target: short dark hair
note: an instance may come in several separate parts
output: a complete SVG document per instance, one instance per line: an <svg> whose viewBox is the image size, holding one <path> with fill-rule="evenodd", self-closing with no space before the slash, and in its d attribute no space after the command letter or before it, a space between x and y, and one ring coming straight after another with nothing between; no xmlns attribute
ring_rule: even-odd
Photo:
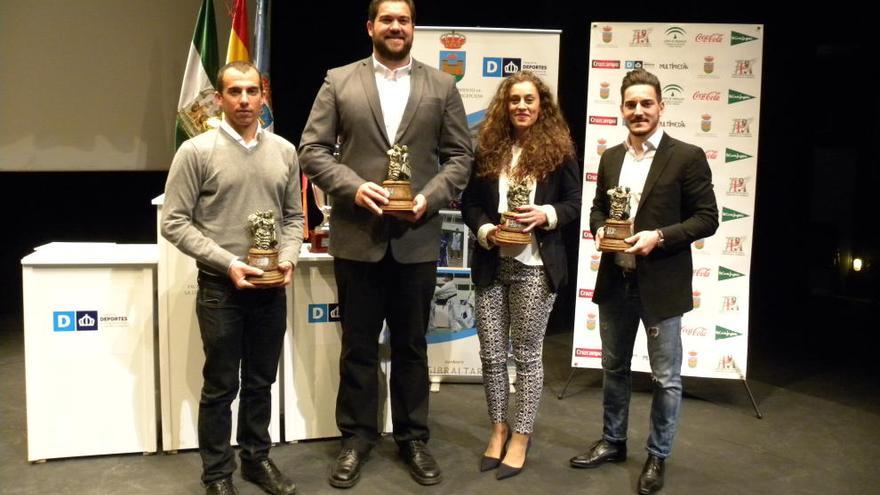
<svg viewBox="0 0 880 495"><path fill-rule="evenodd" d="M242 73L246 73L252 70L256 71L260 84L260 91L263 91L262 75L259 69L250 61L234 61L226 64L218 70L216 82L218 92L222 93L224 89L223 86L223 77L226 71L230 69L234 69Z"/></svg>
<svg viewBox="0 0 880 495"><path fill-rule="evenodd" d="M414 2L414 0L371 0L368 9L368 20L374 21L378 13L379 8L383 3L388 2L401 2L406 3L410 11L410 17L414 24L416 17L416 12Z"/></svg>
<svg viewBox="0 0 880 495"><path fill-rule="evenodd" d="M623 100L626 89L635 85L651 85L655 90L658 103L662 100L662 95L660 82L657 76L647 71L642 68L638 68L627 73L623 79L620 91L621 95L621 100Z"/></svg>

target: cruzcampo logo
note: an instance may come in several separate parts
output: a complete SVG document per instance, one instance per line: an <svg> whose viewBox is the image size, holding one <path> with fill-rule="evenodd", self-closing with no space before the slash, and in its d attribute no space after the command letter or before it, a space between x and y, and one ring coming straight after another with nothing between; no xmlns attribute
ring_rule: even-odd
<svg viewBox="0 0 880 495"><path fill-rule="evenodd" d="M743 218L750 216L748 215L729 208L723 206L722 213L722 222L726 222Z"/></svg>
<svg viewBox="0 0 880 495"><path fill-rule="evenodd" d="M728 104L732 104L749 100L754 99L755 97L729 88L728 97Z"/></svg>
<svg viewBox="0 0 880 495"><path fill-rule="evenodd" d="M731 46L753 41L757 40L759 38L746 34L733 31L732 30L731 35Z"/></svg>
<svg viewBox="0 0 880 495"><path fill-rule="evenodd" d="M728 268L719 265L718 274L718 281L721 281L741 277L745 275Z"/></svg>
<svg viewBox="0 0 880 495"><path fill-rule="evenodd" d="M725 154L725 163L728 163L749 158L753 157L752 156L726 147Z"/></svg>
<svg viewBox="0 0 880 495"><path fill-rule="evenodd" d="M721 340L741 336L742 333L716 325L715 332L715 340Z"/></svg>

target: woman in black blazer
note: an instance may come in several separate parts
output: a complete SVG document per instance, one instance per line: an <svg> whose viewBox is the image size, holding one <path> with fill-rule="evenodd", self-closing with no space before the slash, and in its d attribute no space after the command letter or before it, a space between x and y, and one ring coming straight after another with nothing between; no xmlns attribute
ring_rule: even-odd
<svg viewBox="0 0 880 495"><path fill-rule="evenodd" d="M516 475L523 469L543 386L542 346L547 323L558 290L567 279L567 262L560 227L579 218L581 199L581 176L567 125L548 87L532 72L522 71L502 81L489 108L479 134L476 161L471 179L463 195L462 210L464 221L479 240L472 262L472 277L476 287L476 314L484 384L492 427L491 437L480 463L481 472L499 467L496 477L501 480ZM508 190L522 190L529 189L528 202L516 209L516 220L533 236L528 244L510 245L505 236L497 237L502 212L508 211ZM508 382L506 365L509 339L512 344L517 373L515 409L508 422Z"/></svg>

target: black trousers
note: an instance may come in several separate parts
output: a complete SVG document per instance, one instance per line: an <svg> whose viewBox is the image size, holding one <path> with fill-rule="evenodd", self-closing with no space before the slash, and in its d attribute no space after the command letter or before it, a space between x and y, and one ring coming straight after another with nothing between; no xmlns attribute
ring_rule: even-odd
<svg viewBox="0 0 880 495"><path fill-rule="evenodd" d="M334 265L343 329L340 362L340 385L337 399L336 420L342 435L343 446L364 453L370 450L379 438L380 428L378 423L379 399L379 349L378 338L385 320L390 329L391 369L390 389L394 440L399 443L411 440L428 441L429 380L428 376L426 334L431 300L436 282L436 262L401 264L394 260L389 251L381 261L374 263L335 258Z"/></svg>
<svg viewBox="0 0 880 495"><path fill-rule="evenodd" d="M230 445L231 429L231 402L239 395L237 438L242 462L256 462L268 457L271 441L268 429L271 417L271 387L275 380L286 324L286 298L284 288L237 290L228 278L215 276L200 272L198 280L199 286L196 309L205 356L203 379L198 418L199 449L203 464L202 481L206 483L231 476L236 467L233 450ZM242 390L239 394L239 375Z"/></svg>

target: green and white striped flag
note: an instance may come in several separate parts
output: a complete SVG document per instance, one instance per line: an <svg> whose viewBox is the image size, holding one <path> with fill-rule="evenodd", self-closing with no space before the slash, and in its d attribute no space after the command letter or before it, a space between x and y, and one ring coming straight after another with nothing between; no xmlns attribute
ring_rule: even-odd
<svg viewBox="0 0 880 495"><path fill-rule="evenodd" d="M216 74L219 69L216 24L213 5L213 0L203 0L199 13L189 53L178 104L175 141L175 149L188 139L219 125L220 108L214 103L215 82Z"/></svg>

